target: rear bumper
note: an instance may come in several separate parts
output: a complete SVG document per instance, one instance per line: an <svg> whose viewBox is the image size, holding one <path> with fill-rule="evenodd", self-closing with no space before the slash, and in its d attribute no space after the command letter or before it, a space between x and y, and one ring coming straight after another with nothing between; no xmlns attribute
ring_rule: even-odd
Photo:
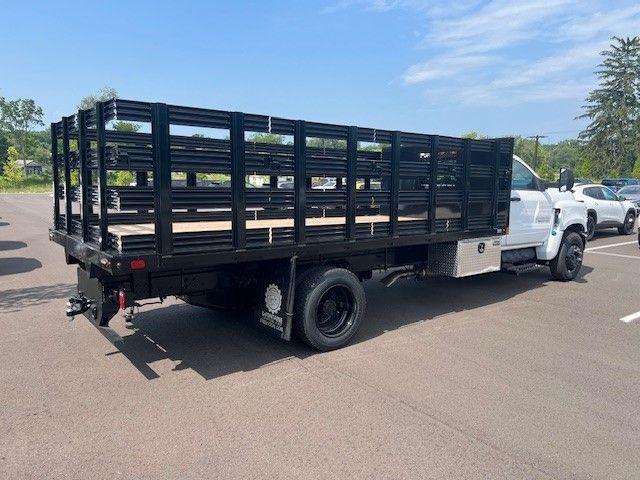
<svg viewBox="0 0 640 480"><path fill-rule="evenodd" d="M105 286L99 279L90 277L87 271L79 267L77 268L78 280L78 295L69 300L72 304L74 299L81 297L88 307L82 314L88 318L91 322L97 326L107 326L110 320L115 316L119 309L119 305L117 301L117 292Z"/></svg>
<svg viewBox="0 0 640 480"><path fill-rule="evenodd" d="M58 230L49 229L49 239L54 242L64 247L65 251L65 256L67 264L72 264L83 263L88 270L92 264L110 274L114 274L113 267L112 257L108 254L99 250L91 245Z"/></svg>

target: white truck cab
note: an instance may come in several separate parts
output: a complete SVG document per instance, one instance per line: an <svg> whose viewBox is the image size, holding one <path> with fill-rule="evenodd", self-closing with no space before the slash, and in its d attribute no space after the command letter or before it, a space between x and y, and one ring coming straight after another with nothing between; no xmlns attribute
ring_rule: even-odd
<svg viewBox="0 0 640 480"><path fill-rule="evenodd" d="M573 279L578 275L582 262L582 256L586 243L587 221L587 209L584 203L576 201L571 192L573 185L573 173L563 168L558 186L548 186L519 156L513 155L512 186L510 202L509 233L501 238L503 268L508 271L519 273L536 268L540 265L549 265L554 278L565 281Z"/></svg>

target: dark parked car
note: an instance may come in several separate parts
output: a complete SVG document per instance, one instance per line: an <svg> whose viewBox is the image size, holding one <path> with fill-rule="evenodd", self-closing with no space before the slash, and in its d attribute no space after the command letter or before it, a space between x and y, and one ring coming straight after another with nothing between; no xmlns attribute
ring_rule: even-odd
<svg viewBox="0 0 640 480"><path fill-rule="evenodd" d="M629 186L626 186L622 188L617 192L619 196L634 203L636 206L636 210L640 211L640 185L633 185Z"/></svg>
<svg viewBox="0 0 640 480"><path fill-rule="evenodd" d="M628 177L623 177L619 178L611 178L603 179L601 183L617 193L619 189L620 189L626 186L639 185L640 182L636 179Z"/></svg>

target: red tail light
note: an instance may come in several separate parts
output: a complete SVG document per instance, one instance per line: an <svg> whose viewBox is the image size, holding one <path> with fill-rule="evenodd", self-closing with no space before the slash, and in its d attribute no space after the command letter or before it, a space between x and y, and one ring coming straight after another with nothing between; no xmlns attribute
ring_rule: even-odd
<svg viewBox="0 0 640 480"><path fill-rule="evenodd" d="M126 295L125 291L121 290L120 290L118 295L119 305L120 309L125 310L126 308Z"/></svg>
<svg viewBox="0 0 640 480"><path fill-rule="evenodd" d="M146 263L144 259L134 259L136 260L131 260L130 264L130 268L133 270L138 270L143 269L146 267Z"/></svg>

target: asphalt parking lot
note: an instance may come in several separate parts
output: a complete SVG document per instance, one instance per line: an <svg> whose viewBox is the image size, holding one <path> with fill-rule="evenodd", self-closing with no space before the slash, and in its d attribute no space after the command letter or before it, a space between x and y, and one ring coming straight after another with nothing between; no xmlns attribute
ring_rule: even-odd
<svg viewBox="0 0 640 480"><path fill-rule="evenodd" d="M62 247L48 241L47 230L52 216L49 195L0 195L0 478L472 478L638 478L640 466L640 330L638 286L640 255L635 236L619 236L615 230L598 233L586 253L581 278L571 283L552 282L546 269L517 277L500 273L465 279L430 279L423 282L403 281L388 290L375 280L367 282L367 318L353 345L339 351L318 354L297 343L282 343L252 328L240 314L224 315L173 301L163 308L145 308L128 330L120 316L111 321L124 340L117 349L81 316L69 323L63 309L75 285L75 267L65 265Z"/></svg>

